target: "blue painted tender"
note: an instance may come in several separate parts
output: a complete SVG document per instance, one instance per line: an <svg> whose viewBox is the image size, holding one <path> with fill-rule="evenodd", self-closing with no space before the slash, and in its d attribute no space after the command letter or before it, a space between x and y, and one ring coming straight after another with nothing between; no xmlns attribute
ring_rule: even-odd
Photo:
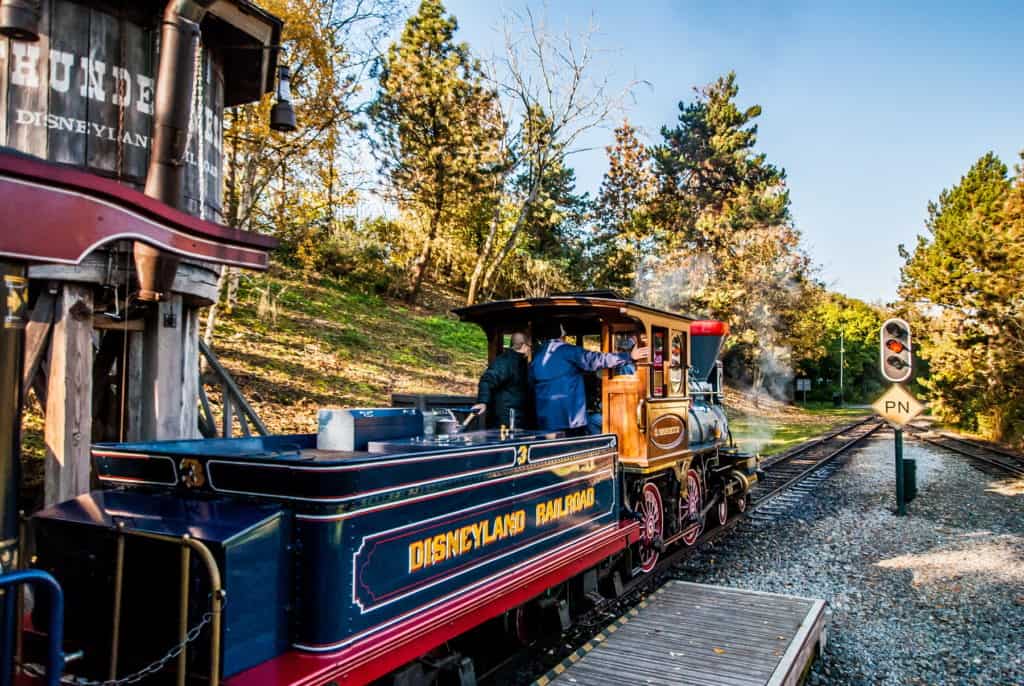
<svg viewBox="0 0 1024 686"><path fill-rule="evenodd" d="M180 536L186 533L216 548L228 574L229 598L224 638L224 675L229 676L281 652L289 645L310 652L337 651L364 637L472 592L482 584L591 533L618 526L621 511L615 436L568 438L522 434L501 440L497 432L475 432L425 443L424 438L381 443L376 454L317 450L315 435L95 445L95 469L105 487L118 490L96 492L43 511L34 518L41 540L57 543L67 538L52 533L75 528L77 537L110 537L115 529ZM80 587L79 567L69 564L66 554L44 543L39 548L40 566L50 569L69 587ZM68 639L89 644L91 639L83 632ZM253 537L272 523L273 531Z"/></svg>

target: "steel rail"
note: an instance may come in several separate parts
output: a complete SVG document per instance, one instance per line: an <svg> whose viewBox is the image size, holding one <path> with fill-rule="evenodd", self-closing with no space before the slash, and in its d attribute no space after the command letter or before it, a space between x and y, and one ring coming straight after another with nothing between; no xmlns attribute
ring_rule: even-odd
<svg viewBox="0 0 1024 686"><path fill-rule="evenodd" d="M829 431L815 438L809 440L784 452L769 457L764 459L761 466L766 469L781 462L791 459L812 449L825 442L875 419L875 415L869 415L857 421Z"/></svg>
<svg viewBox="0 0 1024 686"><path fill-rule="evenodd" d="M1024 477L1024 460L1020 455L1007 450L943 432L932 432L921 428L910 425L905 428L910 436L921 441L993 466L1012 474ZM1010 460L994 458L988 455L998 455ZM963 444L960 447L954 444Z"/></svg>
<svg viewBox="0 0 1024 686"><path fill-rule="evenodd" d="M797 457L803 457L812 450L823 446L828 441L836 438L846 433L857 430L866 425L873 422L864 433L855 436L841 444L813 463L800 470L794 475L786 479L766 493L758 494L757 499L753 501L747 511L754 510L832 461L847 450L870 436L883 426L882 422L873 417L868 417L829 435L826 439L818 441L804 449L788 455L783 459L774 462L767 468L776 470L781 466L792 463Z"/></svg>

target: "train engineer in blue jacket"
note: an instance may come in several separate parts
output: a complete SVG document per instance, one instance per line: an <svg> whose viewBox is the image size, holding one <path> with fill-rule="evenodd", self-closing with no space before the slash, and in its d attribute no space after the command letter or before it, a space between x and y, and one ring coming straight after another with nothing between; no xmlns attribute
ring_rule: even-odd
<svg viewBox="0 0 1024 686"><path fill-rule="evenodd" d="M618 367L648 357L647 347L637 347L628 353L607 353L587 351L564 340L564 331L559 327L547 332L547 337L536 352L530 365L529 376L534 392L537 428L544 431L564 431L578 436L587 432L587 409L584 382L584 375L598 370Z"/></svg>

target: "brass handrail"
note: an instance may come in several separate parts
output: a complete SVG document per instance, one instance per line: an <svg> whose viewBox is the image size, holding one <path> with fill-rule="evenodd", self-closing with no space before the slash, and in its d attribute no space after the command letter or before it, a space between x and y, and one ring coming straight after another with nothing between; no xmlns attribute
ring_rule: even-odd
<svg viewBox="0 0 1024 686"><path fill-rule="evenodd" d="M132 535L155 540L180 544L182 548L181 559L181 606L179 612L179 622L181 630L182 649L178 657L178 684L185 684L187 679L187 626L188 590L190 573L190 552L195 551L203 562L209 578L211 590L211 645L209 686L219 686L222 609L226 593L223 587L220 572L212 553L206 545L187 534L179 537L140 531L126 531L121 523L119 523L118 567L115 574L115 598L114 635L115 643L111 661L111 670L116 671L116 642L119 638L120 628L121 591L122 587L124 555L123 550L124 535Z"/></svg>
<svg viewBox="0 0 1024 686"><path fill-rule="evenodd" d="M182 538L180 565L181 580L179 596L179 641L183 647L177 658L178 679L177 680L178 686L185 686L187 674L187 649L188 627L188 611L190 572L190 555L191 549L187 543L189 535L185 534Z"/></svg>
<svg viewBox="0 0 1024 686"><path fill-rule="evenodd" d="M116 561L115 566L114 596L113 607L111 652L108 673L108 680L115 680L118 668L119 654L120 626L121 610L123 587L123 577L125 544L124 523L118 521L117 526Z"/></svg>

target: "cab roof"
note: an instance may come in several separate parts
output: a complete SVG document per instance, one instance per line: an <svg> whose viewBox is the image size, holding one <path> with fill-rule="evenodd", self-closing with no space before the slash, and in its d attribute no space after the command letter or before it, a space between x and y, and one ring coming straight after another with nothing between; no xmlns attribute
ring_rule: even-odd
<svg viewBox="0 0 1024 686"><path fill-rule="evenodd" d="M461 320L488 327L498 324L517 325L519 320L530 319L537 317L599 317L607 321L654 320L667 320L681 324L697 321L697 318L651 307L634 301L624 299L613 291L602 290L551 294L545 297L512 299L488 302L452 310Z"/></svg>

